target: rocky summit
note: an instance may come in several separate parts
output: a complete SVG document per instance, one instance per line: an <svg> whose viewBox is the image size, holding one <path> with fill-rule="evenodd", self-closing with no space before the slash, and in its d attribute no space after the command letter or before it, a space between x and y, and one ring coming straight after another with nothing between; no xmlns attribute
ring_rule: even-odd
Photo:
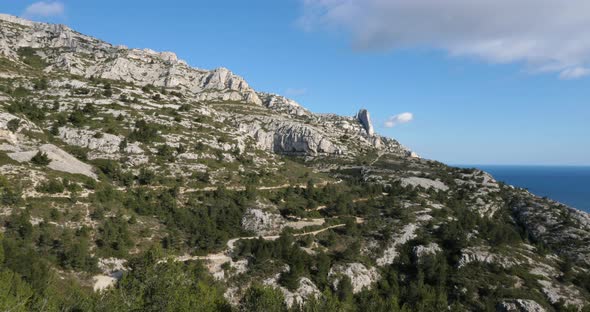
<svg viewBox="0 0 590 312"><path fill-rule="evenodd" d="M173 53L114 46L63 26L33 22L7 15L0 15L0 218L2 228L0 266L0 311L479 311L581 311L590 309L590 215L500 182L481 170L453 168L432 160L422 159L394 139L378 135L365 108L346 116L313 113L289 98L252 89L245 79L224 68L208 70L191 67Z"/></svg>

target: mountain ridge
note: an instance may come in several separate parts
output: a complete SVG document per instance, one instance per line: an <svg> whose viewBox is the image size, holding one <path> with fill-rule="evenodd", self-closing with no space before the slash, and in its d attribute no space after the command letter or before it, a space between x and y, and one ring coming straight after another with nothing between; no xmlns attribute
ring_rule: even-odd
<svg viewBox="0 0 590 312"><path fill-rule="evenodd" d="M45 71L62 70L74 75L131 82L140 86L152 85L151 86L177 89L181 92L190 92L196 100L215 101L240 101L257 105L263 105L290 113L285 107L294 107L296 116L305 115L312 118L321 119L321 115L315 115L304 109L296 102L281 96L257 92L250 87L245 80L223 67L208 71L188 66L184 61L179 61L173 52L157 52L147 49L135 49L117 48L107 43L80 34L65 26L56 26L43 23L30 23L18 18L4 16L4 20L15 21L33 28L33 34L17 32L7 35L5 30L2 50L4 55L18 59L17 49L22 48L35 48L64 49L68 51L55 56L47 55L51 62ZM376 147L381 147L381 141L403 153L412 154L409 150L390 139L375 137L371 125L367 125L369 142ZM311 148L315 152L340 153L342 148L337 147L331 142L322 143L322 138L310 138L316 146ZM81 68L82 60L75 53L97 53L97 51L110 55L87 60L86 69ZM287 152L298 149L279 145L278 149ZM154 64L156 58L161 62ZM266 98L264 104L260 97Z"/></svg>

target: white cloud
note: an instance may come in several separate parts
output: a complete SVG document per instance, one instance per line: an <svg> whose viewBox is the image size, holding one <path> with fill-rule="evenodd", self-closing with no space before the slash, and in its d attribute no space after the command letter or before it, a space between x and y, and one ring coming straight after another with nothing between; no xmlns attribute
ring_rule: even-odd
<svg viewBox="0 0 590 312"><path fill-rule="evenodd" d="M559 76L560 78L565 80L572 79L577 79L585 76L590 75L590 69L585 67L577 67L573 68L570 68L562 71Z"/></svg>
<svg viewBox="0 0 590 312"><path fill-rule="evenodd" d="M288 96L299 96L307 94L307 89L305 88L288 88L285 90L285 94Z"/></svg>
<svg viewBox="0 0 590 312"><path fill-rule="evenodd" d="M387 128L391 128L396 126L396 125L408 123L412 121L414 117L412 113L407 112L389 117L385 122L384 125Z"/></svg>
<svg viewBox="0 0 590 312"><path fill-rule="evenodd" d="M63 3L57 1L51 2L39 1L41 2L36 2L28 6L23 13L22 16L26 18L30 18L41 17L45 18L49 17L60 16L64 14L65 8Z"/></svg>
<svg viewBox="0 0 590 312"><path fill-rule="evenodd" d="M535 72L558 72L563 79L578 78L589 74L586 67L590 66L590 37L587 31L590 27L590 1L584 0L444 0L301 0L304 4L304 14L299 21L306 29L327 28L351 33L354 48L362 50L391 50L405 48L430 48L444 50L454 56L472 56L494 63L522 62L528 70Z"/></svg>

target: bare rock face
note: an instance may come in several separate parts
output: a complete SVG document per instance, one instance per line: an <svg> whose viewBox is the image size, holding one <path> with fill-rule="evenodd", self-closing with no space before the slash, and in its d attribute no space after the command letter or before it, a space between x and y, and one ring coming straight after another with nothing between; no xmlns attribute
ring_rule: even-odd
<svg viewBox="0 0 590 312"><path fill-rule="evenodd" d="M287 154L340 154L340 150L328 137L328 136L308 126L297 124L285 124L277 129L274 135L273 142L273 150L278 153Z"/></svg>
<svg viewBox="0 0 590 312"><path fill-rule="evenodd" d="M259 236L264 236L266 235L279 233L285 224L285 220L280 214L274 213L260 209L248 209L244 215L241 222L244 229L255 233Z"/></svg>
<svg viewBox="0 0 590 312"><path fill-rule="evenodd" d="M141 85L146 85L150 84L159 87L184 89L197 95L197 99L204 101L227 101L246 102L261 106L262 102L254 90L250 88L246 81L225 68L219 68L209 71L191 68L183 61L176 60L176 56L170 56L169 51L165 54L142 50L125 50L117 52L118 57L113 60L107 59L90 68L83 74L88 77L93 76L117 80L121 80Z"/></svg>
<svg viewBox="0 0 590 312"><path fill-rule="evenodd" d="M369 287L380 278L378 271L374 268L369 269L364 265L360 263L349 263L347 264L341 264L333 266L330 270L328 276L333 278L333 285L337 288L339 283L341 279L339 276L347 276L350 280L353 287L353 293L357 293L361 291L364 287Z"/></svg>
<svg viewBox="0 0 590 312"><path fill-rule="evenodd" d="M558 250L558 253L578 262L585 265L590 264L590 245L586 244L572 244L571 241L588 241L590 238L590 214L571 208L559 203L540 199L527 192L524 197L513 205L512 209L518 221L522 223L529 233L536 239Z"/></svg>
<svg viewBox="0 0 590 312"><path fill-rule="evenodd" d="M534 300L516 299L512 300L506 300L500 303L497 307L497 311L502 312L544 312L547 310L544 308Z"/></svg>
<svg viewBox="0 0 590 312"><path fill-rule="evenodd" d="M59 130L59 135L62 140L68 144L100 151L104 153L115 153L119 151L119 146L122 140L120 137L110 134L103 134L100 138L96 137L96 133L93 131L77 129L73 129L65 127L61 127Z"/></svg>
<svg viewBox="0 0 590 312"><path fill-rule="evenodd" d="M401 183L404 187L408 186L412 186L416 187L419 186L425 189L433 189L442 191L446 191L450 188L447 186L442 182L437 180L433 180L425 178L417 177L408 177L410 178L405 178L401 179Z"/></svg>
<svg viewBox="0 0 590 312"><path fill-rule="evenodd" d="M413 250L415 256L419 259L426 256L434 255L442 251L442 250L438 244L434 243L431 243L425 246L423 245L415 246Z"/></svg>
<svg viewBox="0 0 590 312"><path fill-rule="evenodd" d="M0 115L0 129L8 129L8 123L12 120L18 120L19 123L18 128L15 132L16 133L22 130L28 130L36 127L35 125L27 120L6 112L1 112ZM16 137L13 134L12 137Z"/></svg>
<svg viewBox="0 0 590 312"><path fill-rule="evenodd" d="M259 148L280 154L301 155L319 155L323 154L338 155L343 153L343 147L337 145L331 140L330 135L312 126L301 123L271 118L256 118L247 123L240 123L240 129L251 136L255 139Z"/></svg>
<svg viewBox="0 0 590 312"><path fill-rule="evenodd" d="M416 237L416 232L418 228L417 224L412 223L405 226L401 231L401 232L393 237L393 240L385 250L382 256L376 260L377 266L383 266L388 265L393 263L395 259L399 254L398 247L404 244L412 239Z"/></svg>
<svg viewBox="0 0 590 312"><path fill-rule="evenodd" d="M374 136L375 134L373 126L371 121L369 112L365 109L361 109L357 114L356 117L366 131L366 133L370 136Z"/></svg>
<svg viewBox="0 0 590 312"><path fill-rule="evenodd" d="M81 174L93 178L97 177L93 171L91 166L78 160L73 156L52 144L45 144L40 146L37 150L32 150L19 152L9 153L8 156L17 161L22 162L29 161L39 152L46 153L48 157L51 161L48 166L51 169L58 171L66 172L74 174Z"/></svg>
<svg viewBox="0 0 590 312"><path fill-rule="evenodd" d="M16 17L4 14L0 14L0 21L2 24L0 39L0 53L8 57L16 57L18 49L23 47L40 48L62 48L68 50L74 50L78 52L88 53L95 52L103 52L114 49L111 45L97 39L83 35L63 25L48 24L33 22Z"/></svg>
<svg viewBox="0 0 590 312"><path fill-rule="evenodd" d="M59 137L65 142L69 144L90 149L93 152L101 157L109 158L107 156L121 152L120 145L124 138L116 135L105 133L100 133L100 136L97 136L97 132L89 130L76 129L65 127L59 127ZM129 143L125 149L124 152L132 154L141 154L143 151L137 143Z"/></svg>
<svg viewBox="0 0 590 312"><path fill-rule="evenodd" d="M496 264L502 267L507 268L514 266L519 263L515 259L509 258L505 256L491 252L489 247L485 246L479 246L475 247L469 247L462 250L461 257L457 266L462 267L473 262Z"/></svg>
<svg viewBox="0 0 590 312"><path fill-rule="evenodd" d="M317 286L307 277L303 277L299 279L297 289L293 291L279 285L278 281L280 277L280 273L264 280L262 284L276 288L281 291L284 297L284 301L286 305L290 308L294 305L302 305L308 300L312 298L319 298L321 295L321 293ZM289 267L285 265L284 271L288 271Z"/></svg>
<svg viewBox="0 0 590 312"><path fill-rule="evenodd" d="M124 271L129 269L126 266L126 260L122 259L114 258L100 258L98 261L98 268L105 274L111 274L115 272Z"/></svg>
<svg viewBox="0 0 590 312"><path fill-rule="evenodd" d="M308 300L312 298L317 298L322 295L317 287L309 278L304 277L299 280L299 285L297 289L292 292L287 289L283 287L279 287L284 296L286 305L291 308L294 304L297 305L302 305Z"/></svg>
<svg viewBox="0 0 590 312"><path fill-rule="evenodd" d="M259 93L259 97L262 99L263 105L270 109L290 115L301 116L310 116L311 114L308 110L304 108L298 103L292 100L282 96L274 94L263 93Z"/></svg>
<svg viewBox="0 0 590 312"><path fill-rule="evenodd" d="M262 102L255 91L250 87L244 79L234 74L226 68L220 68L210 71L192 68L171 52L157 52L147 49L142 50L123 47L115 47L107 43L91 37L80 34L65 26L33 22L21 19L10 15L0 14L0 54L14 59L18 59L18 50L25 47L42 50L36 53L49 64L48 70L56 69L87 77L98 77L106 79L120 80L139 85L153 85L159 87L176 88L189 91L200 96L203 100L218 100L223 101L232 100L261 105Z"/></svg>
<svg viewBox="0 0 590 312"><path fill-rule="evenodd" d="M40 146L39 150L47 154L51 162L48 166L50 169L77 174L81 174L92 178L96 178L96 175L93 171L92 166L82 162L73 156L52 144L45 144Z"/></svg>
<svg viewBox="0 0 590 312"><path fill-rule="evenodd" d="M546 296L549 301L553 304L560 302L562 302L568 305L574 306L580 309L586 305L581 294L578 289L577 289L571 285L565 285L557 283L553 281L545 280L538 280L542 287L542 291Z"/></svg>
<svg viewBox="0 0 590 312"><path fill-rule="evenodd" d="M118 279L117 278L113 276L103 275L95 275L93 278L93 290L96 292L100 292L105 290L117 284Z"/></svg>

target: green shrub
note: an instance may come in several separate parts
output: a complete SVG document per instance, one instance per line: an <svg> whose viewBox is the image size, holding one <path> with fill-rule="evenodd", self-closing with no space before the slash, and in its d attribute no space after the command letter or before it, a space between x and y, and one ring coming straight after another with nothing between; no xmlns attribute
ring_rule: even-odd
<svg viewBox="0 0 590 312"><path fill-rule="evenodd" d="M79 127L83 126L87 121L87 118L82 111L76 108L75 108L73 112L68 116L68 121L72 123L74 126Z"/></svg>
<svg viewBox="0 0 590 312"><path fill-rule="evenodd" d="M20 186L10 181L5 177L0 175L0 202L5 205L15 205L21 202L22 196Z"/></svg>
<svg viewBox="0 0 590 312"><path fill-rule="evenodd" d="M24 98L30 95L30 91L27 89L23 87L19 86L20 87L15 88L11 93L12 96L16 98Z"/></svg>
<svg viewBox="0 0 590 312"><path fill-rule="evenodd" d="M281 291L272 287L253 284L246 292L240 303L241 306L244 311L264 311L275 312L288 311L287 307L284 302L284 297Z"/></svg>
<svg viewBox="0 0 590 312"><path fill-rule="evenodd" d="M155 182L156 178L156 174L152 171L146 168L141 168L138 177L138 183L141 185L149 185Z"/></svg>
<svg viewBox="0 0 590 312"><path fill-rule="evenodd" d="M48 155L44 152L39 151L31 158L30 162L36 165L43 166L49 165L51 161L48 157Z"/></svg>
<svg viewBox="0 0 590 312"><path fill-rule="evenodd" d="M148 123L144 120L138 120L135 124L135 128L128 137L129 141L133 142L150 143L160 138L158 132L159 128L157 124Z"/></svg>
<svg viewBox="0 0 590 312"><path fill-rule="evenodd" d="M161 144L163 145L158 146L157 151L157 155L169 161L174 161L174 155L175 149L172 147L166 144Z"/></svg>
<svg viewBox="0 0 590 312"><path fill-rule="evenodd" d="M14 119L10 119L12 120L8 121L7 126L8 130L9 130L14 133L18 130L20 124L20 120L16 118Z"/></svg>
<svg viewBox="0 0 590 312"><path fill-rule="evenodd" d="M133 174L130 172L124 172L121 168L120 164L116 161L108 159L97 159L92 161L98 169L100 174L102 174L107 178L114 182L118 182L123 185L128 186L132 185L134 178Z"/></svg>
<svg viewBox="0 0 590 312"><path fill-rule="evenodd" d="M78 95L86 95L90 94L90 90L87 88L79 88L74 90L74 93Z"/></svg>
<svg viewBox="0 0 590 312"><path fill-rule="evenodd" d="M33 122L37 122L45 120L45 108L42 106L37 106L31 103L31 101L27 99L21 99L11 103L8 107L8 111L13 114L18 113L24 114L28 118Z"/></svg>
<svg viewBox="0 0 590 312"><path fill-rule="evenodd" d="M45 90L47 89L49 84L48 85L48 80L44 77L40 79L34 81L34 89L37 90Z"/></svg>
<svg viewBox="0 0 590 312"><path fill-rule="evenodd" d="M47 65L45 61L38 55L36 53L35 49L34 49L30 47L24 47L19 49L17 53L20 57L22 62L36 69L42 69L46 67Z"/></svg>
<svg viewBox="0 0 590 312"><path fill-rule="evenodd" d="M123 152L128 146L128 142L127 138L124 138L119 144L119 151Z"/></svg>
<svg viewBox="0 0 590 312"><path fill-rule="evenodd" d="M68 153L69 153L78 159L82 161L87 161L88 159L88 149L86 148L73 145L69 145L64 148Z"/></svg>
<svg viewBox="0 0 590 312"><path fill-rule="evenodd" d="M56 179L50 179L38 185L37 190L40 192L52 194L63 193L65 189L63 182Z"/></svg>
<svg viewBox="0 0 590 312"><path fill-rule="evenodd" d="M52 109L54 111L59 111L61 105L60 105L59 101L55 100L53 103L51 110Z"/></svg>
<svg viewBox="0 0 590 312"><path fill-rule="evenodd" d="M115 217L107 218L99 230L99 239L96 241L97 245L102 251L104 255L111 256L123 257L127 255L128 248L133 245L128 228L128 224L122 216Z"/></svg>

